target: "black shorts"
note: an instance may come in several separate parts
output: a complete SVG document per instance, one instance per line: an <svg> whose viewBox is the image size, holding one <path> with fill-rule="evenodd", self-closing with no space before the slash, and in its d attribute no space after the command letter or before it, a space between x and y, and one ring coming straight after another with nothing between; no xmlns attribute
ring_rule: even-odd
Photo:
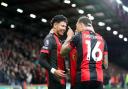
<svg viewBox="0 0 128 89"><path fill-rule="evenodd" d="M98 81L84 81L86 82L77 83L75 87L75 89L103 89L103 83Z"/></svg>

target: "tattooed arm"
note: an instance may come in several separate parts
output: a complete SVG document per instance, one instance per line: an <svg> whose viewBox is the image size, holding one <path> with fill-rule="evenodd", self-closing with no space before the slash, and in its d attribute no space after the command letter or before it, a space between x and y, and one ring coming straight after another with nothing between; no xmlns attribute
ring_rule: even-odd
<svg viewBox="0 0 128 89"><path fill-rule="evenodd" d="M65 41L62 46L60 53L62 56L66 56L70 51L71 50L70 43L72 38L74 34L74 33L70 27L67 33L67 37Z"/></svg>

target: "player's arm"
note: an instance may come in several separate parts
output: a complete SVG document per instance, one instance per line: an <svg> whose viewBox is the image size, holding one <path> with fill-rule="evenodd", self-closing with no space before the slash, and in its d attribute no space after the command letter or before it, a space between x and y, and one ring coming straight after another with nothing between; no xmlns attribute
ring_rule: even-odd
<svg viewBox="0 0 128 89"><path fill-rule="evenodd" d="M50 71L54 74L55 69L51 67L51 66L48 62L49 48L50 50L49 41L48 43L49 40L46 41L48 42L45 42L43 47L42 48L40 52L39 64L43 67L49 71Z"/></svg>
<svg viewBox="0 0 128 89"><path fill-rule="evenodd" d="M67 40L67 38L62 46L60 53L62 56L66 56L70 51L71 50L70 45L70 40Z"/></svg>
<svg viewBox="0 0 128 89"><path fill-rule="evenodd" d="M46 68L49 72L52 68L48 62L47 59L48 61L47 57L48 59L48 55L49 54L43 53L40 54L39 63L40 65L45 68Z"/></svg>
<svg viewBox="0 0 128 89"><path fill-rule="evenodd" d="M58 77L61 77L59 78L67 76L63 73L66 71L56 69L51 66L48 61L49 59L49 57L48 57L50 53L51 49L52 51L52 45L53 47L52 40L51 42L50 38L46 38L44 41L43 46L40 52L39 64L50 72Z"/></svg>
<svg viewBox="0 0 128 89"><path fill-rule="evenodd" d="M107 69L108 67L108 54L106 54L104 55L103 64L103 69Z"/></svg>
<svg viewBox="0 0 128 89"><path fill-rule="evenodd" d="M103 68L106 69L108 68L108 52L106 42L105 45L103 55Z"/></svg>
<svg viewBox="0 0 128 89"><path fill-rule="evenodd" d="M40 56L39 62L41 66L48 70L49 71L53 74L60 78L63 77L67 76L63 73L66 71L60 70L58 70L54 68L49 64L47 60L48 60L47 57L48 59L48 54L44 53L41 53Z"/></svg>
<svg viewBox="0 0 128 89"><path fill-rule="evenodd" d="M71 48L70 44L72 37L74 34L74 33L71 28L70 28L67 33L67 37L61 48L60 54L63 56L65 56L70 52Z"/></svg>

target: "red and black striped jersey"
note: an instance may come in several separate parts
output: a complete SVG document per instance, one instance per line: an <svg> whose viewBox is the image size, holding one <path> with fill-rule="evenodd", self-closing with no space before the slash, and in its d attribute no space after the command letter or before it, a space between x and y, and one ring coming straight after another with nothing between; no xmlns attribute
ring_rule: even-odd
<svg viewBox="0 0 128 89"><path fill-rule="evenodd" d="M98 34L91 31L84 31L82 32L81 32L74 36L71 42L71 46L72 46L76 47L77 51L77 56L78 54L77 61L77 80L80 81L90 81L92 80L99 81L103 82L103 74L102 61L104 60L103 57L105 53L106 55L107 51L107 47L105 42L103 38Z"/></svg>
<svg viewBox="0 0 128 89"><path fill-rule="evenodd" d="M60 55L60 51L62 44L60 40L59 39L56 34L53 33L49 33L44 40L42 48L40 51L41 53L45 53L49 55L48 56L47 60L51 67L56 69L65 70L65 65L64 58ZM51 81L54 80L52 81L56 80L54 75L50 73L49 74L49 80ZM63 79L59 82L61 82L61 84L65 84L65 79Z"/></svg>
<svg viewBox="0 0 128 89"><path fill-rule="evenodd" d="M69 54L70 62L70 71L71 85L71 89L75 86L76 80L76 67L77 53L76 48L75 48L71 49L71 50Z"/></svg>

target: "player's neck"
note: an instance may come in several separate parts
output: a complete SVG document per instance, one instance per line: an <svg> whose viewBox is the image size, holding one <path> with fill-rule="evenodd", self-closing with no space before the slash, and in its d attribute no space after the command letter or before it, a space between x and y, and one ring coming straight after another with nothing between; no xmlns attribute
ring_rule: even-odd
<svg viewBox="0 0 128 89"><path fill-rule="evenodd" d="M50 33L54 33L54 29L52 29L51 28Z"/></svg>
<svg viewBox="0 0 128 89"><path fill-rule="evenodd" d="M60 36L55 29L53 29L53 33L58 37L60 37Z"/></svg>

